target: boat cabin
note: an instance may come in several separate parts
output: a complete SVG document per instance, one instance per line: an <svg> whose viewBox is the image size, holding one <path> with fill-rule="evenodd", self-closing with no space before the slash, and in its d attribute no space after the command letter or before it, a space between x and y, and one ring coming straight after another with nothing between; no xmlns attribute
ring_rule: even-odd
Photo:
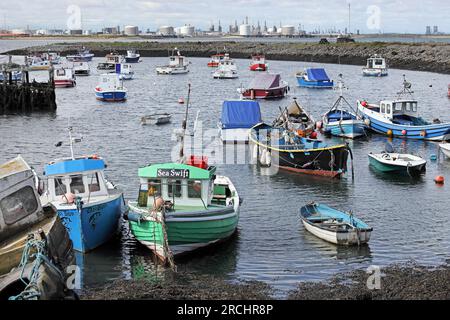
<svg viewBox="0 0 450 320"><path fill-rule="evenodd" d="M139 169L140 185L138 203L138 207L152 207L158 197L171 202L171 205L174 210L181 210L188 208L198 207L204 209L211 205L213 201L214 191L214 184L216 167L208 165L205 160L196 161L195 157L191 157L190 164L172 163L156 164Z"/></svg>
<svg viewBox="0 0 450 320"><path fill-rule="evenodd" d="M122 56L118 54L114 53L109 53L111 54L106 55L106 62L109 63L114 63L116 64L121 62L122 58Z"/></svg>
<svg viewBox="0 0 450 320"><path fill-rule="evenodd" d="M104 91L105 90L120 90L124 89L123 86L122 82L120 79L118 74L114 73L104 73L106 74L101 74L100 81L99 85L97 87Z"/></svg>
<svg viewBox="0 0 450 320"><path fill-rule="evenodd" d="M46 195L49 201L60 201L68 203L73 202L65 196L71 193L73 196L90 199L108 195L108 190L103 171L106 167L104 160L96 156L83 157L72 159L57 160L46 165L44 174L47 178L47 188Z"/></svg>
<svg viewBox="0 0 450 320"><path fill-rule="evenodd" d="M405 125L419 125L426 124L418 115L418 109L416 100L398 100L394 101L381 101L377 111L386 118L390 120L394 123Z"/></svg>
<svg viewBox="0 0 450 320"><path fill-rule="evenodd" d="M30 167L20 155L18 157L10 161L0 165L0 243L19 232L24 231L39 222L45 218L44 214L36 187L36 182L34 173Z"/></svg>
<svg viewBox="0 0 450 320"><path fill-rule="evenodd" d="M373 69L385 69L387 68L385 59L377 55L375 55L367 59L367 61L366 68Z"/></svg>
<svg viewBox="0 0 450 320"><path fill-rule="evenodd" d="M187 65L187 61L185 61L185 57L183 56L178 55L176 56L170 56L169 59L169 66L172 67L183 67Z"/></svg>

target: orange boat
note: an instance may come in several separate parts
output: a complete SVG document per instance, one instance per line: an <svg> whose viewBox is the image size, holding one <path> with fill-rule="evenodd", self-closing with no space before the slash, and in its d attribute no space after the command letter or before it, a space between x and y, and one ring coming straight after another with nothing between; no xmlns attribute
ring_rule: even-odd
<svg viewBox="0 0 450 320"><path fill-rule="evenodd" d="M218 67L220 63L224 58L225 56L225 54L215 54L211 56L211 60L207 63L208 67Z"/></svg>

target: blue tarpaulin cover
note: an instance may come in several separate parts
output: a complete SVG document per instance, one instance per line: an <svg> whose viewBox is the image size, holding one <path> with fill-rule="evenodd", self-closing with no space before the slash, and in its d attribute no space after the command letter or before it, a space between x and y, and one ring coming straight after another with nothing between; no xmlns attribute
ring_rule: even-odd
<svg viewBox="0 0 450 320"><path fill-rule="evenodd" d="M309 80L312 81L331 81L323 68L309 68L305 71L307 71L307 75Z"/></svg>
<svg viewBox="0 0 450 320"><path fill-rule="evenodd" d="M221 121L223 129L242 128L250 128L258 123L262 122L261 117L260 107L258 102L254 101L247 101L239 100L237 101L224 101L222 108L222 114Z"/></svg>

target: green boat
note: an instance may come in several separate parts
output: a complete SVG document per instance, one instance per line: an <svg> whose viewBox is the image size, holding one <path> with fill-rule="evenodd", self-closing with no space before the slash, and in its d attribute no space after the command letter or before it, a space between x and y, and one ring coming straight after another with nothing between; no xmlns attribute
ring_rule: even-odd
<svg viewBox="0 0 450 320"><path fill-rule="evenodd" d="M222 176L216 176L216 167L207 165L207 158L191 156L186 163L168 163L151 165L139 169L140 186L138 201L129 201L128 205L130 210L127 217L132 233L137 240L154 252L156 256L164 262L170 262L174 256L192 251L228 239L236 230L239 217L240 199L235 187L228 177Z"/></svg>

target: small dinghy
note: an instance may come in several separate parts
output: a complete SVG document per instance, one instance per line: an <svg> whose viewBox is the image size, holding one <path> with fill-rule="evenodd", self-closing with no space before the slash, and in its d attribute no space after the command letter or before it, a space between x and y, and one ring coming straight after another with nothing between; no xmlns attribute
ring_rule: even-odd
<svg viewBox="0 0 450 320"><path fill-rule="evenodd" d="M426 170L426 165L427 161L420 157L410 154L406 154L396 153L391 145L387 143L386 147L386 151L377 154L369 153L369 162L371 166L378 170L383 172L402 173L406 173L410 175L416 174L420 174Z"/></svg>
<svg viewBox="0 0 450 320"><path fill-rule="evenodd" d="M352 213L348 213L337 210L321 204L311 203L301 208L300 211L301 219L304 226L309 232L326 241L339 245L360 245L368 243L373 229L361 220L354 217Z"/></svg>
<svg viewBox="0 0 450 320"><path fill-rule="evenodd" d="M448 157L450 157L450 143L441 143L443 144L439 144L439 147L442 152Z"/></svg>
<svg viewBox="0 0 450 320"><path fill-rule="evenodd" d="M150 124L153 125L158 125L170 123L172 115L168 113L154 113L156 114L147 115L142 117L141 120L141 124L144 125Z"/></svg>

